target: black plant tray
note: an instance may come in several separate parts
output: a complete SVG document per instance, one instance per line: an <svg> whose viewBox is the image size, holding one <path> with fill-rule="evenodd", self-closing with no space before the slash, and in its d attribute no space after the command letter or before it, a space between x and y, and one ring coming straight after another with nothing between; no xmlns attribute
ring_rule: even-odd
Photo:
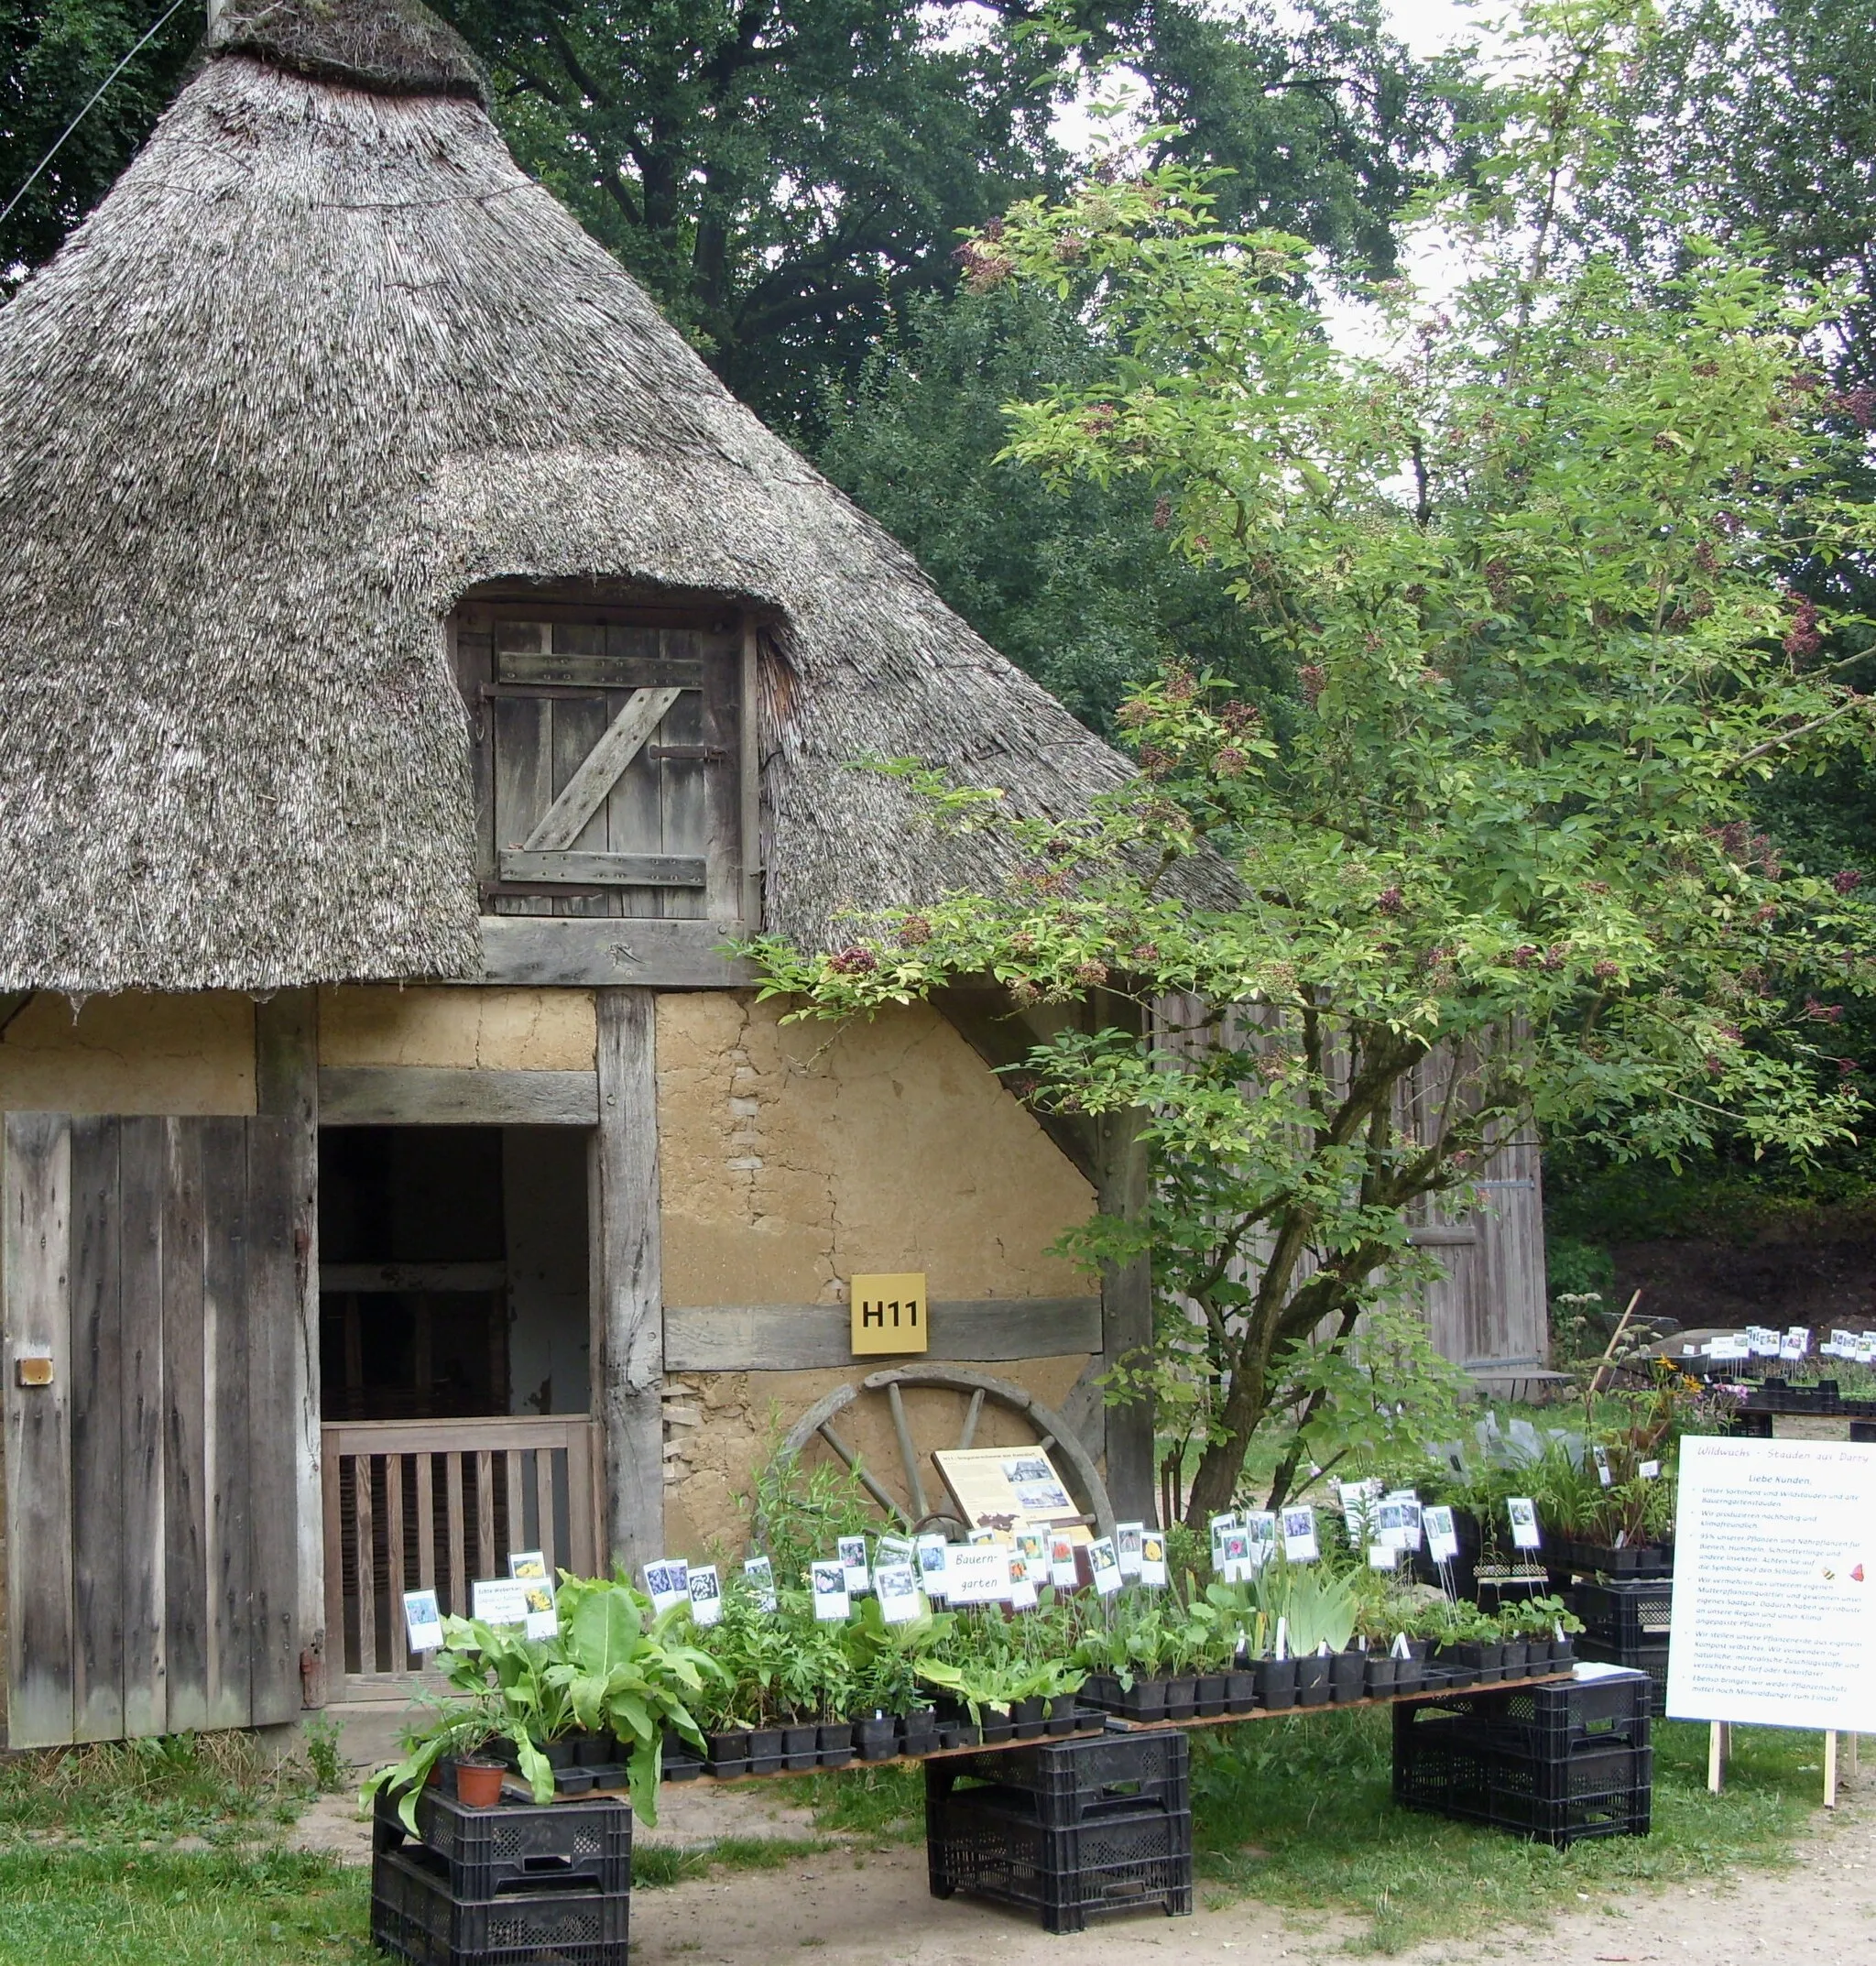
<svg viewBox="0 0 1876 1966"><path fill-rule="evenodd" d="M579 1800L542 1806L507 1801L493 1808L469 1808L429 1787L419 1795L416 1810L419 1842L446 1866L451 1895L464 1902L485 1901L503 1895L576 1883L615 1895L630 1890L633 1812L623 1799ZM405 1848L408 1837L395 1799L380 1792L376 1802L372 1838L375 1853Z"/></svg>
<svg viewBox="0 0 1876 1966"><path fill-rule="evenodd" d="M378 1851L373 1858L370 1934L375 1946L416 1966L627 1966L629 1896L579 1884L468 1903L452 1896L448 1864L430 1851L410 1848Z"/></svg>

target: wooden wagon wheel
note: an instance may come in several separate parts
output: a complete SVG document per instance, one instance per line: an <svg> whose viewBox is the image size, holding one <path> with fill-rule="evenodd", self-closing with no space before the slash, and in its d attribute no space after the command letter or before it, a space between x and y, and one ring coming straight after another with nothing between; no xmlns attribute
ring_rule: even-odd
<svg viewBox="0 0 1876 1966"><path fill-rule="evenodd" d="M1116 1533L1112 1506L1097 1467L1063 1417L1016 1383L963 1368L933 1365L889 1368L832 1391L802 1414L782 1441L778 1456L784 1460L795 1458L817 1435L891 1520L907 1530L939 1523L961 1524L944 1496L929 1493L923 1473L924 1453L916 1442L901 1389L934 1389L969 1395L957 1449L972 1447L987 1401L1022 1417L1035 1432L1040 1448L1059 1453L1065 1483L1097 1535L1110 1537ZM832 1423L859 1400L864 1393L885 1398L905 1479L909 1507L890 1493Z"/></svg>

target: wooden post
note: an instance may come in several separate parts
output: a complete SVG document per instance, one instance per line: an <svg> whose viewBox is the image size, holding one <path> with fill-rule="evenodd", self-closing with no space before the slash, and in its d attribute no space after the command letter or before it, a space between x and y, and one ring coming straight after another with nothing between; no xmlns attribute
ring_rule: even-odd
<svg viewBox="0 0 1876 1966"><path fill-rule="evenodd" d="M1709 1722L1709 1740L1707 1786L1710 1793L1717 1795L1722 1793L1724 1788L1726 1764L1729 1750L1730 1724L1720 1721Z"/></svg>
<svg viewBox="0 0 1876 1966"><path fill-rule="evenodd" d="M1617 1348L1627 1328L1643 1291L1639 1287L1631 1295L1592 1379L1587 1392L1592 1399L1599 1389L1603 1373L1611 1363Z"/></svg>
<svg viewBox="0 0 1876 1966"><path fill-rule="evenodd" d="M663 1552L662 1411L663 1347L656 1074L655 991L620 987L596 991L598 1108L594 1335L594 1410L603 1428L606 1514L605 1547L631 1574Z"/></svg>
<svg viewBox="0 0 1876 1966"><path fill-rule="evenodd" d="M315 1669L304 1672L306 1705L324 1706L328 1678L343 1669L343 1660L326 1660L325 1550L322 1476L319 1255L317 1199L319 1125L317 992L310 988L281 991L256 1007L256 1087L257 1114L286 1119L294 1129L292 1251L299 1310L293 1363L293 1502L298 1541L298 1633L302 1660L313 1661Z"/></svg>
<svg viewBox="0 0 1876 1966"><path fill-rule="evenodd" d="M1827 1809L1835 1809L1838 1804L1838 1733L1836 1730L1827 1730L1824 1738L1823 1773L1824 1806Z"/></svg>

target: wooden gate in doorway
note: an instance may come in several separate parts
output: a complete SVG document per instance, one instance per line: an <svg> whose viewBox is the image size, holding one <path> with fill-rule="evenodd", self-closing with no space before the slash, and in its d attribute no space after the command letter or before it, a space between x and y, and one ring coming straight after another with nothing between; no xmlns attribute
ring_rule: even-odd
<svg viewBox="0 0 1876 1966"><path fill-rule="evenodd" d="M435 1589L442 1613L470 1614L474 1580L506 1576L509 1553L540 1550L551 1576L558 1567L593 1575L600 1561L596 1424L585 1416L341 1423L322 1428L329 1691L335 1698L368 1698L405 1692L423 1663L407 1650L402 1597L407 1590Z"/></svg>

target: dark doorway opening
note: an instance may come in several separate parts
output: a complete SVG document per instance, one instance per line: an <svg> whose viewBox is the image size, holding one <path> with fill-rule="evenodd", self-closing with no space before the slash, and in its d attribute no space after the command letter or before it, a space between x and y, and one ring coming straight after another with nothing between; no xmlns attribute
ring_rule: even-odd
<svg viewBox="0 0 1876 1966"><path fill-rule="evenodd" d="M326 1421L395 1420L584 1413L588 1410L587 1152L584 1130L566 1128L354 1127L323 1129L320 1147L320 1205L322 1409Z"/></svg>

